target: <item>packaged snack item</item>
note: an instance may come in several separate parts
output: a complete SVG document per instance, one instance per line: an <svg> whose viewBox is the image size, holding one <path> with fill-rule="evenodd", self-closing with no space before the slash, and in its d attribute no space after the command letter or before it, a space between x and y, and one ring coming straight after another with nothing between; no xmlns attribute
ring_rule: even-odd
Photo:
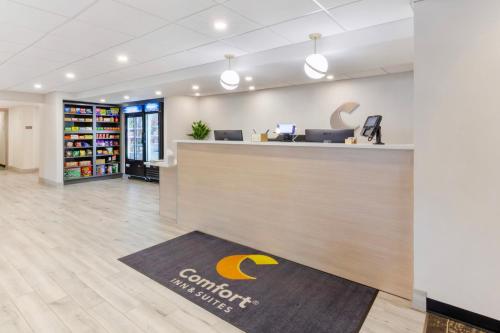
<svg viewBox="0 0 500 333"><path fill-rule="evenodd" d="M88 166L84 167L82 167L81 170L81 176L84 177L88 177L92 176L92 167Z"/></svg>

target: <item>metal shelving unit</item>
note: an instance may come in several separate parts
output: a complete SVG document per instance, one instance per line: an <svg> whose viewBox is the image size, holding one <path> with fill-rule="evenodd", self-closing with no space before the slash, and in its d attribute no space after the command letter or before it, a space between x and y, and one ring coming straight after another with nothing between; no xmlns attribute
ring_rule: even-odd
<svg viewBox="0 0 500 333"><path fill-rule="evenodd" d="M64 101L63 114L63 141L64 163L63 167L64 173L63 177L65 184L77 183L87 181L122 177L121 150L121 114L119 105L99 104L71 101ZM104 141L112 142L112 144L103 146L97 144ZM89 161L90 165L80 165L80 161ZM68 166L67 162L75 162L79 165L73 166ZM91 128L91 130L80 130L81 127ZM103 158L105 163L97 163L97 161L102 161ZM101 154L105 150L109 152L106 154ZM86 152L81 156L82 150ZM106 130L106 128L112 128L112 130ZM80 150L79 154L74 152ZM101 137L106 135L108 138ZM100 128L99 132L96 128Z"/></svg>

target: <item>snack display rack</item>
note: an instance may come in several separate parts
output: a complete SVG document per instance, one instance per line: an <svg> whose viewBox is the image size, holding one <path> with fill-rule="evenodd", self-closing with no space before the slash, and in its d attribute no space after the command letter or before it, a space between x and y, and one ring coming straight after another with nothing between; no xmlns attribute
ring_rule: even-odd
<svg viewBox="0 0 500 333"><path fill-rule="evenodd" d="M64 183L66 184L91 180L121 177L121 120L120 107L116 105L93 104L89 103L69 101L64 101L63 115L64 119L63 133L64 153Z"/></svg>

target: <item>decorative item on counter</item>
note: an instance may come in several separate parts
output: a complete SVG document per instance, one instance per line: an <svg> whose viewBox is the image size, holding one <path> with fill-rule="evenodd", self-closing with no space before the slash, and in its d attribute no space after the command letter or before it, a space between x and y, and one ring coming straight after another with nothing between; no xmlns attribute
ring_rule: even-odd
<svg viewBox="0 0 500 333"><path fill-rule="evenodd" d="M255 129L253 129L253 133L251 137L251 140L254 142L267 142L268 140L268 134L269 130L268 130L264 133L262 133L258 134Z"/></svg>
<svg viewBox="0 0 500 333"><path fill-rule="evenodd" d="M355 137L350 137L346 139L345 140L345 144L357 144L357 138Z"/></svg>
<svg viewBox="0 0 500 333"><path fill-rule="evenodd" d="M192 127L192 133L187 135L192 137L196 140L203 140L208 136L211 131L211 130L206 123L200 120L198 121L193 122Z"/></svg>

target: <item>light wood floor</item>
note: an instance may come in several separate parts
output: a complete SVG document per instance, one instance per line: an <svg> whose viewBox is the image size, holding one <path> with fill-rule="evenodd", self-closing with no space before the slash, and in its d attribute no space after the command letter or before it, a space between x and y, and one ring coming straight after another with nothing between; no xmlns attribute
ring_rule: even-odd
<svg viewBox="0 0 500 333"><path fill-rule="evenodd" d="M121 257L180 235L186 233L158 216L158 187L154 184L120 179L72 185L61 188L50 187L38 184L36 174L18 174L0 169L0 333L21 332L107 332L111 333L142 332L204 332L242 332L227 323L116 260ZM380 293L362 329L366 333L393 332L422 333L425 315L409 309L409 302L384 293Z"/></svg>

